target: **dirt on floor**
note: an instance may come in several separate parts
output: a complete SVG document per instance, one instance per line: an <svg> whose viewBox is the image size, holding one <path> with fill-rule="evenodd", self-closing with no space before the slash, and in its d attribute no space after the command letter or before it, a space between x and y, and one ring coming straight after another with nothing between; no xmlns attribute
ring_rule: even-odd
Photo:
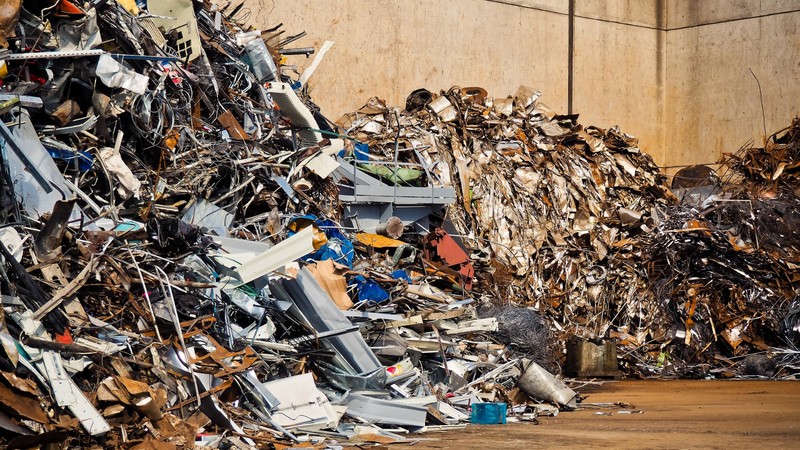
<svg viewBox="0 0 800 450"><path fill-rule="evenodd" d="M606 383L600 388L582 392L586 403L627 402L643 414L619 414L620 407L563 412L555 417L541 417L539 425L524 423L489 426L469 426L465 429L438 433L426 433L423 438L431 438L415 444L413 449L489 449L589 448L660 449L712 448L729 449L757 445L767 448L800 448L800 382L788 381L625 381Z"/></svg>

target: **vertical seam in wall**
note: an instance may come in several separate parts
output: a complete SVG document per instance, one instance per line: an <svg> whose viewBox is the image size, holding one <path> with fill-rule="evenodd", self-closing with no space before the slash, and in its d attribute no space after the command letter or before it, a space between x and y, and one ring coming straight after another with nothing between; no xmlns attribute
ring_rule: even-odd
<svg viewBox="0 0 800 450"><path fill-rule="evenodd" d="M661 14L662 28L658 33L663 33L662 48L661 62L662 66L661 72L662 82L660 97L661 120L659 121L662 158L663 163L667 165L668 148L667 147L667 115L669 110L667 103L667 96L669 80L668 73L668 59L669 37L668 33L669 27L668 19L669 15L669 0L661 0L663 5L660 9L659 14Z"/></svg>
<svg viewBox="0 0 800 450"><path fill-rule="evenodd" d="M568 15L568 52L567 97L567 106L568 114L573 114L573 103L574 81L574 35L575 7L575 0L569 0Z"/></svg>

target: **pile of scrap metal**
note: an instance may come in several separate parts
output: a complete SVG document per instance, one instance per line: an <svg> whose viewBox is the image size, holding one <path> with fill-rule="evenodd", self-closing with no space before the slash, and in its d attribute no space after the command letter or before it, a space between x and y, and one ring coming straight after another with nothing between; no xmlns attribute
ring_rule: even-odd
<svg viewBox="0 0 800 450"><path fill-rule="evenodd" d="M662 305L661 310L666 316L662 326L647 333L640 328L617 329L616 336L621 337L632 370L643 374L668 373L680 376L725 376L750 375L774 377L790 376L800 371L800 276L800 184L797 176L800 165L800 119L795 119L792 125L770 137L763 148L743 148L722 158L721 182L674 190L684 200L681 205L666 209L664 223L653 233L643 238L638 245L646 249L645 258L652 288Z"/></svg>
<svg viewBox="0 0 800 450"><path fill-rule="evenodd" d="M622 322L646 324L660 319L650 312L660 306L650 290L640 248L633 247L636 238L658 228L662 216L657 210L675 201L653 159L636 147L637 140L614 128L606 130L578 125L576 115L557 115L539 100L540 92L522 86L513 98L490 98L482 88L453 88L437 96L423 89L410 94L405 110L387 107L381 100L371 99L364 108L339 120L349 133L370 145L364 159L374 165L376 160L402 159L431 168L424 175L443 185L454 187L458 200L445 217L474 251L473 260L480 265L476 273L481 291L499 301L529 304L552 320L553 331L566 343L568 336L605 337L611 327Z"/></svg>
<svg viewBox="0 0 800 450"><path fill-rule="evenodd" d="M538 100L539 92L521 87L514 97L494 100L481 88L452 89L440 95L415 90L403 111L375 99L334 126L309 99L304 86L331 44L324 44L307 70L295 79L285 55L315 54L315 49L286 48L301 35L284 37L280 26L263 32L243 25L244 7L212 2L99 0L78 5L66 0L6 1L1 9L0 172L0 301L0 440L11 449L61 443L66 447L185 448L196 446L242 448L305 444L346 446L409 440L408 432L464 426L475 403L506 402L519 420L577 407L577 394L550 374L568 337L617 338L628 374L734 374L738 357L782 347L781 357L745 361L741 370L792 372L800 341L797 156L800 152L800 123L772 137L764 149L745 149L728 159L735 180L682 193L680 205L651 158L636 147L636 140L616 129L583 128L574 115L557 115Z"/></svg>
<svg viewBox="0 0 800 450"><path fill-rule="evenodd" d="M723 160L724 165L730 168L737 177L731 181L768 191L770 187L774 191L770 196L774 196L783 191L790 191L796 196L800 196L800 117L793 119L791 125L771 135L766 141L765 148L743 148L733 154L727 155Z"/></svg>
<svg viewBox="0 0 800 450"><path fill-rule="evenodd" d="M550 341L548 326L537 313L520 308L478 314L475 299L481 299L471 258L457 239L441 228L442 208L455 200L455 190L439 184L428 164L363 162L363 145L336 133L303 92L308 71L293 81L281 55L312 53L284 47L299 36L283 37L279 28L263 32L240 25L241 6L222 7L212 2L105 0L77 4L66 0L3 2L2 101L0 198L3 205L0 232L2 315L0 319L0 441L10 449L56 444L71 448L245 448L328 442L395 442L407 439L407 432L463 425L474 402L508 402L521 420L559 411L540 400L568 409L576 407L576 394L536 363L550 364L541 344ZM510 332L494 317L501 313L532 332ZM356 222L357 230L339 224L341 217Z"/></svg>
<svg viewBox="0 0 800 450"><path fill-rule="evenodd" d="M427 184L454 189L458 200L445 212L444 225L473 249L476 291L498 304L514 303L533 306L549 323L556 343L574 339L614 339L620 347L621 369L633 376L779 376L796 374L800 324L799 245L798 172L800 165L800 121L771 137L764 149L747 149L726 158L730 174L722 181L707 167L692 167L676 177L674 194L652 159L636 147L636 140L614 128L606 130L578 125L576 116L557 115L539 101L539 92L522 86L512 98L490 98L482 88L454 88L437 95L421 88L409 95L405 109L389 107L377 97L337 122L366 146L359 149L362 167L388 167L381 176L411 185ZM427 168L411 174L399 171L403 164ZM357 224L364 211L345 216Z"/></svg>

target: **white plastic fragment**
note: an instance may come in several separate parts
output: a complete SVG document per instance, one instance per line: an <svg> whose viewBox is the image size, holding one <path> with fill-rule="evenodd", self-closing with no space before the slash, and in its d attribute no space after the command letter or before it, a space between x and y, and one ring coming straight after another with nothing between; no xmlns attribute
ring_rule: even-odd
<svg viewBox="0 0 800 450"><path fill-rule="evenodd" d="M130 69L117 62L114 58L107 54L103 54L99 58L96 68L96 75L106 86L114 88L122 88L141 95L145 94L148 86L149 78Z"/></svg>

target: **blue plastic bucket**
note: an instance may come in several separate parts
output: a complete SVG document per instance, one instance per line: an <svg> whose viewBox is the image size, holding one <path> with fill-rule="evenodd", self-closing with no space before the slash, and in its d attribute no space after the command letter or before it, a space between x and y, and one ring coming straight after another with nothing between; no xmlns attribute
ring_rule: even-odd
<svg viewBox="0 0 800 450"><path fill-rule="evenodd" d="M483 402L481 403L473 403L471 406L471 412L470 421L474 424L506 424L506 415L507 407L506 403L499 403Z"/></svg>

